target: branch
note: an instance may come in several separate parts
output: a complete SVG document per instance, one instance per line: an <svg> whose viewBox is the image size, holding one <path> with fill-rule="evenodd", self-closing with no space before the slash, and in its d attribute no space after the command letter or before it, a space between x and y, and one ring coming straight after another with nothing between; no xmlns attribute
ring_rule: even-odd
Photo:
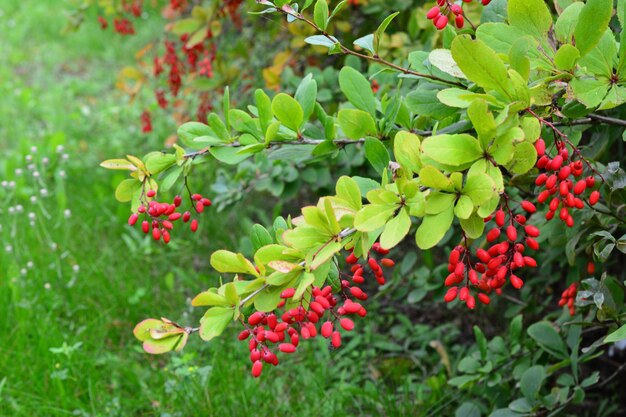
<svg viewBox="0 0 626 417"><path fill-rule="evenodd" d="M296 19L304 22L328 39L334 44L338 44L341 51L344 55L351 55L366 60L372 61L394 69L404 74L411 75L436 81L449 85L461 87L465 87L464 84L443 79L434 75L421 73L410 69L399 66L376 55L372 56L360 53L348 48L342 44L335 38L331 36L324 30L303 15L297 12L289 6L284 6L277 11L290 16Z"/></svg>

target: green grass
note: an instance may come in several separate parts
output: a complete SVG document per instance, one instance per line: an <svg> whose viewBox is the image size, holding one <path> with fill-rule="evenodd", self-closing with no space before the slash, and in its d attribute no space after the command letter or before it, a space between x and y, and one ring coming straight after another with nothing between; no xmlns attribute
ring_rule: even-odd
<svg viewBox="0 0 626 417"><path fill-rule="evenodd" d="M199 239L183 235L167 249L154 245L125 225L128 207L114 202L113 189L123 177L97 167L99 161L131 152L137 154L160 147L172 126L163 121L158 132L147 138L139 133L140 104L132 104L114 88L116 70L133 63L133 54L162 29L157 18L145 23L136 37L122 38L99 30L92 15L77 33L62 34L68 4L55 0L0 1L3 63L0 67L0 152L0 180L16 181L16 188L0 188L0 242L0 416L266 416L281 415L315 416L356 414L393 415L413 409L414 397L395 396L411 378L405 375L390 385L370 375L363 338L344 351L330 352L322 341L312 343L276 369L267 369L260 381L250 378L247 348L233 337L237 328L209 345L194 338L183 353L154 357L144 354L132 335L133 325L145 317L161 315L190 324L201 314L188 308L188 298L215 282L216 276L208 276L208 252L221 246L233 248L246 222L237 223L236 213L208 214L203 221ZM34 179L25 157L30 154L41 177ZM9 207L24 206L23 213L9 214ZM28 212L36 213L35 225L31 227ZM41 188L47 188L49 197L41 198ZM370 361L377 352L368 347ZM39 196L35 204L30 202L31 195Z"/></svg>

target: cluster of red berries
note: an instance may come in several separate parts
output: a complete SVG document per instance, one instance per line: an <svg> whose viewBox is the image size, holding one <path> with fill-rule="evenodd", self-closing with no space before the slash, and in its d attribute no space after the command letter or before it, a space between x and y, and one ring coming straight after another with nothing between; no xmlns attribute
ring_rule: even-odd
<svg viewBox="0 0 626 417"><path fill-rule="evenodd" d="M570 285L567 289L562 292L561 298L559 302L559 307L568 306L570 316L574 316L576 311L575 304L576 297L578 290L578 283L576 282Z"/></svg>
<svg viewBox="0 0 626 417"><path fill-rule="evenodd" d="M574 221L571 210L584 208L584 202L580 197L593 188L596 182L592 175L582 179L584 168L583 161L579 159L572 162L565 142L559 141L555 142L557 153L552 159L546 152L546 143L540 138L535 144L539 158L536 164L537 168L544 171L534 180L537 186L544 188L538 196L537 200L540 204L549 201L549 210L546 214L547 221L553 219L558 211L558 217L569 227L573 227ZM600 195L599 191L595 190L588 193L589 204L593 206L599 201Z"/></svg>
<svg viewBox="0 0 626 417"><path fill-rule="evenodd" d="M171 238L170 232L174 227L174 223L180 219L185 223L190 222L190 228L192 232L196 232L198 228L198 223L197 219L192 219L192 214L189 210L182 213L178 211L182 203L182 197L176 196L172 203L160 202L152 199L156 196L155 190L150 190L145 194L149 200L146 204L139 206L137 213L132 213L128 220L129 225L134 226L138 221L142 214L145 218L141 224L142 231L146 234L151 232L154 240L158 241L162 239L165 244L169 243ZM202 213L206 207L211 206L211 201L199 194L194 194L190 197L194 203L193 209L197 213Z"/></svg>
<svg viewBox="0 0 626 417"><path fill-rule="evenodd" d="M352 252L346 259L347 263L352 265L351 270L352 275L351 278L353 283L358 284L362 284L366 281L363 276L365 265L372 271L376 280L379 285L384 285L386 281L382 267L392 267L396 264L391 258L382 258L379 262L376 258L371 257L368 252L366 264L362 265L358 263L358 259ZM388 254L389 250L382 248L378 242L377 242L372 245L372 250L378 254L384 256ZM350 291L359 292L363 292L357 287L352 287Z"/></svg>
<svg viewBox="0 0 626 417"><path fill-rule="evenodd" d="M451 251L448 262L448 270L449 274L444 281L445 286L450 287L444 297L444 301L448 303L458 298L465 303L468 308L474 309L476 305L476 298L483 304L490 304L489 294L493 292L499 295L503 286L508 282L517 290L525 284L516 271L525 267L533 268L537 266L536 260L530 256L524 254L527 248L538 251L539 245L535 238L541 234L538 228L527 223L527 217L522 214L515 214L507 208L506 211L502 208L496 211L495 216L488 218L484 221L494 220L496 225L486 234L486 242L491 245L486 249L478 248L475 253L477 261L473 262L469 248L460 245ZM524 201L519 205L528 215L537 211L532 202ZM472 289L477 293L476 297L472 293Z"/></svg>
<svg viewBox="0 0 626 417"><path fill-rule="evenodd" d="M153 76L158 79L162 73L166 75L167 90L172 97L177 97L182 87L184 77L188 75L197 75L209 78L214 77L213 66L217 52L216 44L212 42L213 36L211 30L207 30L205 37L200 40L194 39L193 45L189 45L190 33L183 34L177 39L164 41L164 47L165 51L163 55L154 57L153 64ZM120 13L129 13L124 17L117 17L113 22L115 32L124 35L131 35L136 32L130 19L140 17L143 9L143 0L123 0L121 6ZM228 16L237 28L241 28L242 24L239 9L244 0L223 0L217 12L218 17ZM195 119L205 123L209 112L213 110L209 95L204 92L199 92L199 103L195 109ZM170 0L166 15L173 16L186 12L190 9L188 0ZM166 96L166 91L162 89L156 89L154 93L158 106L164 109L170 104ZM142 133L152 132L151 117L149 111L144 111L141 118ZM109 22L103 17L99 15L98 20L103 31L109 26Z"/></svg>
<svg viewBox="0 0 626 417"><path fill-rule="evenodd" d="M347 258L348 263L352 264L352 283L346 279L341 280L341 285L334 294L332 286L314 287L298 300L294 299L296 292L296 288L287 288L279 295L282 299L275 311L270 313L256 312L250 315L244 324L245 329L237 337L242 341L249 340L250 359L252 363L252 375L256 377L260 376L264 363L275 365L279 363L277 351L289 354L295 352L301 339L310 339L319 335L330 340L330 347L337 349L343 344L340 329L351 332L354 328L354 322L349 316L366 317L367 311L360 302L367 300L368 296L357 284L365 283L363 267L357 264L357 258L351 253ZM380 285L384 283L382 268L374 258L369 257L367 263ZM387 254L388 250L383 250L377 242L372 248L379 254ZM384 266L393 266L393 260L385 258L379 262Z"/></svg>
<svg viewBox="0 0 626 417"><path fill-rule="evenodd" d="M437 6L432 7L425 16L432 21L434 26L439 30L443 30L453 19L456 27L460 29L464 27L465 21L464 13L461 5L452 2L448 0L437 0ZM481 3L485 6L489 4L492 0L481 0ZM468 3L473 0L463 0L464 3Z"/></svg>

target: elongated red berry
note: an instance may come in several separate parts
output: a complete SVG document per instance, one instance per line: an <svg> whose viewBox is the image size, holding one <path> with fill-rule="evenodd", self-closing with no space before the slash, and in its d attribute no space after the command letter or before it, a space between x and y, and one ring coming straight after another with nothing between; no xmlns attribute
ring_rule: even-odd
<svg viewBox="0 0 626 417"><path fill-rule="evenodd" d="M471 295L469 295L466 301L466 306L470 309L474 309L476 304L475 297Z"/></svg>
<svg viewBox="0 0 626 417"><path fill-rule="evenodd" d="M331 336L333 331L333 324L331 321L327 321L322 325L321 330L321 335L325 338L327 338Z"/></svg>
<svg viewBox="0 0 626 417"><path fill-rule="evenodd" d="M290 298L294 296L295 292L295 289L293 288L287 288L281 293L280 297L284 299Z"/></svg>
<svg viewBox="0 0 626 417"><path fill-rule="evenodd" d="M534 145L537 152L537 155L540 157L544 155L545 154L546 146L545 141L541 138L537 140Z"/></svg>
<svg viewBox="0 0 626 417"><path fill-rule="evenodd" d="M511 225L507 227L506 232L508 239L513 242L517 240L517 229L512 225Z"/></svg>
<svg viewBox="0 0 626 417"><path fill-rule="evenodd" d="M341 336L340 332L336 331L335 330L332 334L331 341L332 346L335 348L339 348L341 345Z"/></svg>
<svg viewBox="0 0 626 417"><path fill-rule="evenodd" d="M458 292L458 287L453 287L449 289L448 290L444 296L444 300L447 304L448 303L452 301L457 298Z"/></svg>
<svg viewBox="0 0 626 417"><path fill-rule="evenodd" d="M536 211L536 207L532 202L526 201L522 201L521 205L522 209L526 211L528 213L535 213Z"/></svg>
<svg viewBox="0 0 626 417"><path fill-rule="evenodd" d="M435 26L438 30L440 30L444 29L447 25L449 21L448 17L444 15L440 15L435 21L434 20Z"/></svg>
<svg viewBox="0 0 626 417"><path fill-rule="evenodd" d="M591 275L593 275L595 272L595 264L591 261L590 260L587 264L587 273Z"/></svg>
<svg viewBox="0 0 626 417"><path fill-rule="evenodd" d="M174 197L173 204L177 207L181 206L182 200L181 196L178 196L178 195Z"/></svg>
<svg viewBox="0 0 626 417"><path fill-rule="evenodd" d="M248 322L251 326L255 326L261 322L265 316L265 314L257 311L250 315L249 319L248 317Z"/></svg>
<svg viewBox="0 0 626 417"><path fill-rule="evenodd" d="M380 263L384 267L388 267L386 268L392 267L396 264L395 263L392 259L387 258L383 258Z"/></svg>
<svg viewBox="0 0 626 417"><path fill-rule="evenodd" d="M191 221L190 228L192 232L196 232L198 228L198 221L195 219L194 219Z"/></svg>
<svg viewBox="0 0 626 417"><path fill-rule="evenodd" d="M139 216L137 213L132 213L128 220L128 224L132 226L134 226L138 220Z"/></svg>
<svg viewBox="0 0 626 417"><path fill-rule="evenodd" d="M255 378L260 376L262 372L263 364L264 363L259 360L255 361L252 367L252 376L255 377Z"/></svg>
<svg viewBox="0 0 626 417"><path fill-rule="evenodd" d="M524 229L527 236L532 237L537 237L541 234L540 233L539 229L535 226L531 225L526 225Z"/></svg>
<svg viewBox="0 0 626 417"><path fill-rule="evenodd" d="M480 302L486 305L490 304L490 297L487 295L483 293L479 293L477 297Z"/></svg>
<svg viewBox="0 0 626 417"><path fill-rule="evenodd" d="M152 231L152 235L154 240L156 241L160 240L161 236L161 233L159 229L157 228L153 228Z"/></svg>
<svg viewBox="0 0 626 417"><path fill-rule="evenodd" d="M513 287L517 289L521 289L524 284L523 280L518 277L515 275L511 274L510 279L510 281Z"/></svg>
<svg viewBox="0 0 626 417"><path fill-rule="evenodd" d="M431 8L426 15L427 18L431 20L436 18L440 13L440 8L436 6L435 6Z"/></svg>
<svg viewBox="0 0 626 417"><path fill-rule="evenodd" d="M592 176L590 176L585 179L587 187L590 188L592 188L595 184L595 178Z"/></svg>
<svg viewBox="0 0 626 417"><path fill-rule="evenodd" d="M148 198L152 198L156 196L156 191L154 190L149 190L146 194L146 195Z"/></svg>
<svg viewBox="0 0 626 417"><path fill-rule="evenodd" d="M462 15L457 15L455 18L455 24L457 28L462 29L464 26L465 19L464 18Z"/></svg>
<svg viewBox="0 0 626 417"><path fill-rule="evenodd" d="M596 190L590 194L589 201L590 205L594 205L599 201L600 197L600 192Z"/></svg>
<svg viewBox="0 0 626 417"><path fill-rule="evenodd" d="M489 231L486 238L488 242L492 242L496 240L500 235L501 233L500 229L496 228L494 228Z"/></svg>
<svg viewBox="0 0 626 417"><path fill-rule="evenodd" d="M340 324L343 329L347 331L349 331L353 330L354 326L354 322L350 319L345 317L340 320Z"/></svg>
<svg viewBox="0 0 626 417"><path fill-rule="evenodd" d="M296 346L292 345L294 344L286 343L283 343L279 344L279 350L284 353L292 353L296 351Z"/></svg>
<svg viewBox="0 0 626 417"><path fill-rule="evenodd" d="M495 221L498 226L500 227L504 226L505 220L505 213L503 210L499 209L500 210L497 210L495 217Z"/></svg>

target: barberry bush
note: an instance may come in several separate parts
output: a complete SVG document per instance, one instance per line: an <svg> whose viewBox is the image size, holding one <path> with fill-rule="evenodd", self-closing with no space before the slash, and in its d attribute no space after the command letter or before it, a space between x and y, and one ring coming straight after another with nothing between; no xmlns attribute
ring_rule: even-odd
<svg viewBox="0 0 626 417"><path fill-rule="evenodd" d="M366 7L367 2L258 0L253 14L239 23L244 27L260 15L289 26L307 27L306 44L324 49L336 71L339 94L331 103L319 94L320 75L304 74L292 94L255 89L250 104L238 109L227 86L217 105L198 120L181 124L173 150L104 161L104 168L128 171L131 177L118 185L116 199L130 203L129 224L167 244L181 222L202 233L200 213L211 208L213 196L202 196L193 187L202 181L202 163L267 168L266 160L288 162L299 168L293 175L304 175L308 166L325 166L333 180L332 191L298 210L275 218L272 224L252 226L247 257L235 248L217 248L210 256L211 267L220 274L219 282L197 294L190 303L205 310L198 324L182 324L167 318L150 318L138 323L133 332L146 352L155 354L182 350L192 334L210 342L232 325L241 327L238 339L247 346L252 377L262 376L312 338L323 338L339 355L347 337L372 315L368 300L415 283L407 278L420 262L428 271L425 282L396 304L426 301L431 294L437 301L431 307L463 316L489 314L502 334L488 340L480 326L472 328L475 344L451 366L446 352L436 345L448 370L447 386L462 393L455 415L558 415L574 404L584 404L586 392L602 388L620 373L606 375L595 365L608 349L618 349L626 337L623 256L626 251L625 197L626 175L621 166L626 123L626 1L601 0L544 2L539 0L445 1L420 5L420 21L433 37L418 50L391 51L389 30L405 23L400 12L390 13L387 7L377 8L375 28L347 42L332 23L352 7ZM337 176L334 164L347 154L368 161ZM603 416L617 411L621 406L602 404Z"/></svg>

